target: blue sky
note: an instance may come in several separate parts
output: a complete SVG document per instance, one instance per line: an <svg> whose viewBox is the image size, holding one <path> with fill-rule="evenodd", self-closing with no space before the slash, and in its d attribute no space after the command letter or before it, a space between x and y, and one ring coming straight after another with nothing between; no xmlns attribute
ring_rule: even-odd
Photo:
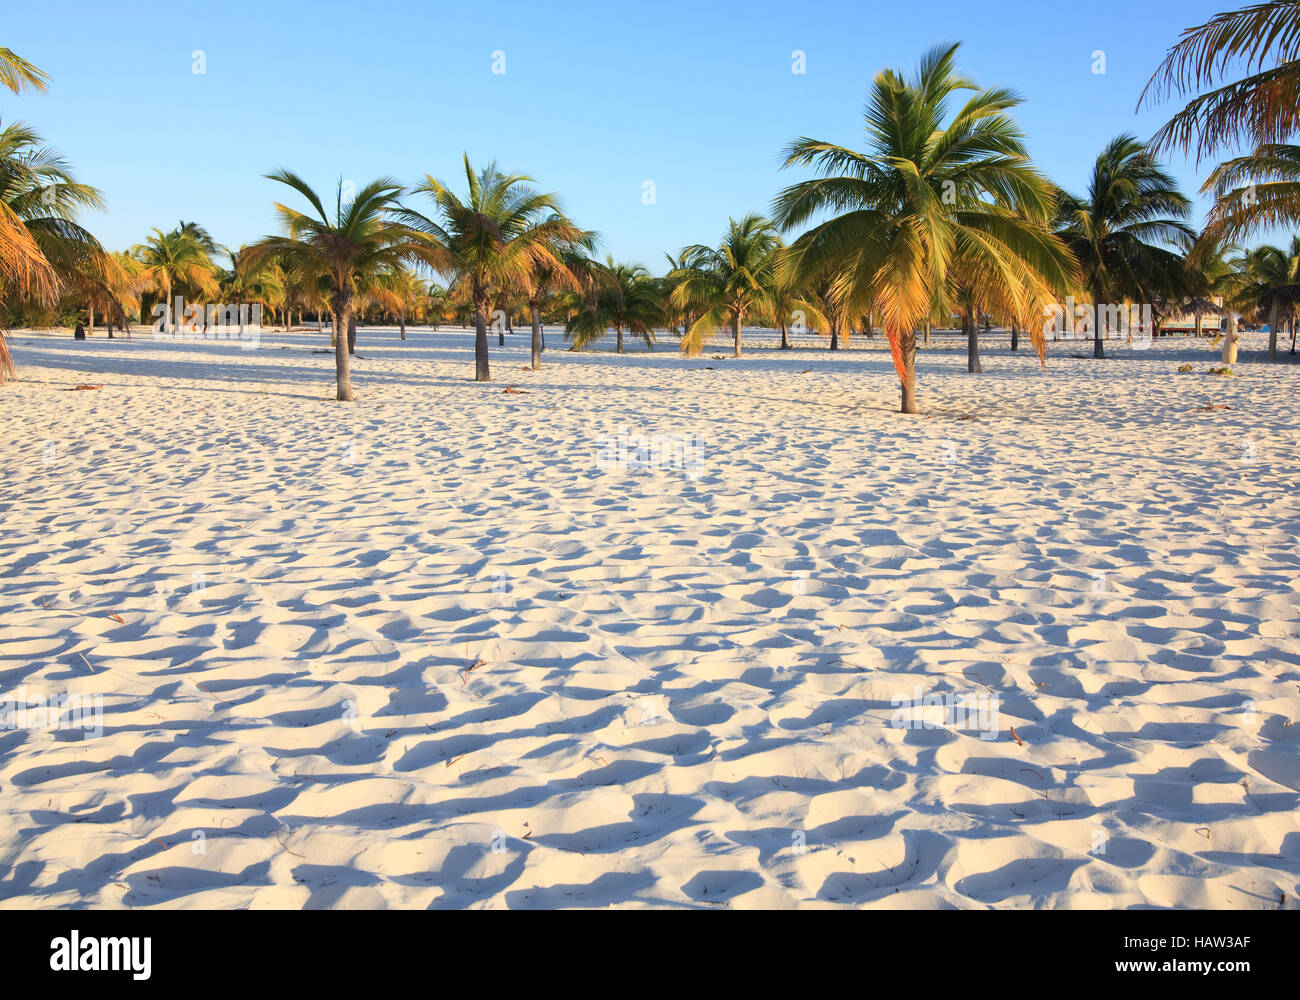
<svg viewBox="0 0 1300 1000"><path fill-rule="evenodd" d="M767 208L778 189L804 175L777 169L781 147L800 134L861 146L863 102L871 76L884 65L911 69L928 45L961 40L960 65L982 85L1011 85L1027 99L1018 114L1040 167L1067 189L1080 190L1099 147L1120 131L1149 136L1175 108L1134 113L1143 86L1178 33L1228 5L1222 0L1003 0L995 4L921 0L886 5L848 0L662 0L655 2L288 3L284 2L55 2L7 10L0 40L53 77L48 95L0 96L0 117L31 121L72 164L78 177L105 192L109 212L83 220L110 248L123 249L182 218L205 224L219 241L235 246L275 230L272 202L285 190L260 175L286 165L319 187L389 175L409 184L427 173L456 182L462 153L532 175L580 224L601 232L606 252L662 270L663 254L688 243L717 241L729 217ZM1170 165L1190 195L1209 170L1178 158ZM806 73L792 73L793 51L806 52ZM1105 74L1092 72L1096 50L1105 52ZM205 73L193 73L195 49L204 53ZM641 197L647 179L656 185L653 205ZM505 73L492 72L496 52L505 53Z"/></svg>

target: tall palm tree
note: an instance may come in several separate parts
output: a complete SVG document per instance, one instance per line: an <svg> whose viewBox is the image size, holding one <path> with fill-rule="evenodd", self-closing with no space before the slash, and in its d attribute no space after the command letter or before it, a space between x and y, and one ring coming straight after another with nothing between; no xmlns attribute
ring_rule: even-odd
<svg viewBox="0 0 1300 1000"><path fill-rule="evenodd" d="M84 298L95 294L107 299L115 276L115 265L96 239L76 221L83 210L103 208L99 191L72 178L66 161L48 147L32 128L18 121L0 130L0 309L23 300L51 305L63 290ZM12 358L0 331L0 384L13 374Z"/></svg>
<svg viewBox="0 0 1300 1000"><path fill-rule="evenodd" d="M1241 311L1251 313L1254 320L1266 322L1269 327L1269 359L1276 359L1279 331L1282 323L1290 319L1294 331L1294 316L1300 301L1300 239L1293 239L1290 251L1273 245L1263 245L1243 253L1235 262L1241 285L1237 298Z"/></svg>
<svg viewBox="0 0 1300 1000"><path fill-rule="evenodd" d="M1008 113L1021 99L1002 88L982 89L955 69L957 45L929 49L911 80L894 70L882 70L873 79L865 114L867 152L804 137L787 147L784 167L814 165L822 176L787 187L774 202L774 219L787 232L822 213L839 213L802 234L783 258L781 270L799 280L829 280L846 315L859 315L868 310L881 317L901 386L901 412L916 413L915 360L917 328L930 318L950 313L956 277L962 272L987 278L988 291L1008 312L1022 318L1034 314L1070 280L1073 267L1069 254L1045 224L1054 207L1052 187L1029 161L1021 131ZM949 99L958 92L971 92L967 101L950 114ZM1033 326L1036 347L1043 353L1041 321Z"/></svg>
<svg viewBox="0 0 1300 1000"><path fill-rule="evenodd" d="M144 243L136 246L132 251L144 268L144 273L160 293L165 316L170 316L173 308L173 293L204 297L219 295L218 268L212 258L206 233L191 224L181 224L166 233L155 226ZM171 325L173 332L183 320L183 316L172 316Z"/></svg>
<svg viewBox="0 0 1300 1000"><path fill-rule="evenodd" d="M239 312L241 325L243 321L242 305L258 305L270 311L286 299L283 274L276 261L265 256L257 260L248 253L248 249L245 245L238 250L223 248L230 261L231 266L220 273L220 283L224 302L232 299Z"/></svg>
<svg viewBox="0 0 1300 1000"><path fill-rule="evenodd" d="M683 354L695 356L701 353L705 339L719 329L730 327L734 340L734 357L742 357L741 328L747 316L767 317L771 311L775 277L775 261L782 242L770 221L752 212L739 220L731 219L718 248L694 245L684 250L685 266L672 273L674 304L698 315L684 333L680 349Z"/></svg>
<svg viewBox="0 0 1300 1000"><path fill-rule="evenodd" d="M589 294L593 293L598 267L589 255L596 247L596 235L573 226L571 232L564 232L564 220L552 216L547 222L556 224L553 260L538 259L527 276L525 290L531 319L531 368L538 371L541 367L541 355L544 347L542 320L543 301L558 295L586 290Z"/></svg>
<svg viewBox="0 0 1300 1000"><path fill-rule="evenodd" d="M1058 217L1058 231L1080 265L1083 285L1093 304L1094 358L1105 358L1101 313L1097 308L1101 303L1152 302L1157 297L1181 296L1186 278L1182 257L1175 248L1180 241L1195 241L1196 233L1183 221L1190 215L1191 203L1138 139L1130 135L1120 135L1105 146L1093 164L1086 197L1061 196Z"/></svg>
<svg viewBox="0 0 1300 1000"><path fill-rule="evenodd" d="M413 191L429 195L434 203L435 219L407 209L402 216L408 224L426 236L441 256L437 268L465 290L473 304L475 335L475 381L490 381L487 335L488 312L495 296L528 287L529 278L537 268L559 266L558 247L572 231L572 224L564 217L555 195L536 191L527 175L501 172L493 162L476 171L466 153L463 162L467 192L463 200L445 183L428 175Z"/></svg>
<svg viewBox="0 0 1300 1000"><path fill-rule="evenodd" d="M604 337L609 329L615 329L617 353L624 353L624 332L639 336L650 350L655 346L654 329L666 323L666 314L658 283L644 266L616 262L609 256L605 263L594 270L594 295L589 297L588 292L571 293L577 306L566 326L565 336L571 343L571 350L582 350Z"/></svg>
<svg viewBox="0 0 1300 1000"><path fill-rule="evenodd" d="M266 176L297 191L310 205L311 214L275 203L286 235L267 237L247 248L250 267L272 258L287 272L301 281L317 281L326 288L334 327L337 400L352 401L348 334L353 320L358 283L415 260L436 266L444 262L440 249L401 220L397 199L403 188L389 178L376 178L345 201L340 180L333 212L327 211L319 195L298 174L282 169Z"/></svg>

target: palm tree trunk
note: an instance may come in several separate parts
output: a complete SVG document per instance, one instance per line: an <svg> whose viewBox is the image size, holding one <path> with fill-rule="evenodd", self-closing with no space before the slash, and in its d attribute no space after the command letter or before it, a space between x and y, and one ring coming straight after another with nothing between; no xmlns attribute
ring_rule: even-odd
<svg viewBox="0 0 1300 1000"><path fill-rule="evenodd" d="M354 401L350 377L350 362L346 336L339 337L336 332L341 329L346 330L351 322L351 302L338 302L333 309L333 321L335 333L335 352L337 391L336 400L341 401Z"/></svg>
<svg viewBox="0 0 1300 1000"><path fill-rule="evenodd" d="M617 353L622 354L624 351L623 326L620 324L616 324L616 349Z"/></svg>
<svg viewBox="0 0 1300 1000"><path fill-rule="evenodd" d="M1106 358L1103 341L1102 319L1103 315L1098 297L1094 295L1093 310L1094 348L1094 359L1102 359Z"/></svg>
<svg viewBox="0 0 1300 1000"><path fill-rule="evenodd" d="M1195 332L1195 336L1197 340L1201 339L1203 335L1203 315L1199 312L1194 313Z"/></svg>
<svg viewBox="0 0 1300 1000"><path fill-rule="evenodd" d="M787 326L783 318L780 323L781 339L781 349L786 350L790 349L790 344L788 338L788 333Z"/></svg>
<svg viewBox="0 0 1300 1000"><path fill-rule="evenodd" d="M1293 355L1296 353L1296 334L1295 317L1293 316L1290 321L1290 327L1292 338L1292 345L1289 353Z"/></svg>
<svg viewBox="0 0 1300 1000"><path fill-rule="evenodd" d="M486 295L475 295L475 311L474 315L475 337L475 381L482 382L491 382L489 368L487 332L487 311L489 303Z"/></svg>
<svg viewBox="0 0 1300 1000"><path fill-rule="evenodd" d="M406 338L406 334L405 313L403 312L400 318L400 339L404 341Z"/></svg>
<svg viewBox="0 0 1300 1000"><path fill-rule="evenodd" d="M837 318L831 318L831 328L830 351L836 351L839 349L839 322Z"/></svg>
<svg viewBox="0 0 1300 1000"><path fill-rule="evenodd" d="M1015 321L1012 321L1010 329L1011 339L1011 351L1014 352L1018 350L1019 342L1019 332Z"/></svg>
<svg viewBox="0 0 1300 1000"><path fill-rule="evenodd" d="M88 305L88 329L89 335L93 337L93 333L95 326L95 309L93 305Z"/></svg>
<svg viewBox="0 0 1300 1000"><path fill-rule="evenodd" d="M346 340L349 354L355 354L356 334L356 324L355 315L349 317Z"/></svg>
<svg viewBox="0 0 1300 1000"><path fill-rule="evenodd" d="M1236 363L1239 337L1237 327L1237 318L1234 312L1229 311L1227 319L1227 327L1224 337L1221 358L1224 363L1230 365Z"/></svg>
<svg viewBox="0 0 1300 1000"><path fill-rule="evenodd" d="M1274 294L1270 308L1270 317L1269 326L1270 330L1269 339L1269 361L1276 361L1277 357L1279 303L1276 295Z"/></svg>
<svg viewBox="0 0 1300 1000"><path fill-rule="evenodd" d="M540 305L539 300L531 300L530 305L530 311L532 327L531 354L531 366L533 370L539 370L541 366L542 336Z"/></svg>
<svg viewBox="0 0 1300 1000"><path fill-rule="evenodd" d="M734 358L740 358L742 355L742 349L741 330L742 314L737 310L733 315L734 353Z"/></svg>
<svg viewBox="0 0 1300 1000"><path fill-rule="evenodd" d="M968 352L968 373L982 373L982 367L979 355L979 342L978 319L977 315L968 315L963 318L966 328Z"/></svg>
<svg viewBox="0 0 1300 1000"><path fill-rule="evenodd" d="M931 324L929 319L927 318L924 323L923 332L923 343L927 348L930 344Z"/></svg>
<svg viewBox="0 0 1300 1000"><path fill-rule="evenodd" d="M906 414L918 414L916 390L916 379L915 366L917 343L916 331L908 330L900 336L900 345L903 362L904 376L901 381L901 403L900 412Z"/></svg>

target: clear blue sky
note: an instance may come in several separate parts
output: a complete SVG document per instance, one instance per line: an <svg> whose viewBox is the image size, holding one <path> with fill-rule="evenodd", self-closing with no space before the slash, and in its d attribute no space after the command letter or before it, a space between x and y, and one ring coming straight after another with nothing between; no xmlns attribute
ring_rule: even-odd
<svg viewBox="0 0 1300 1000"><path fill-rule="evenodd" d="M411 3L291 3L272 0L113 2L8 3L0 40L53 77L48 95L0 96L0 116L31 121L108 200L108 213L84 220L108 246L121 250L182 218L203 223L223 244L238 245L275 230L271 201L288 191L260 176L281 165L294 169L319 187L386 174L409 184L426 174L455 180L462 151L532 175L583 225L601 232L607 252L662 270L663 253L693 242L715 242L730 216L767 208L778 189L802 175L778 170L779 151L793 136L806 135L861 146L863 101L870 78L882 65L912 69L924 49L939 41L963 41L960 65L981 84L1014 86L1027 100L1018 113L1040 166L1066 189L1081 190L1090 163L1104 142L1124 130L1148 137L1174 107L1134 113L1142 87L1180 31L1230 5L1223 0L999 0L911 0L887 5L847 0L704 0ZM1208 170L1177 158L1171 165L1190 195ZM806 74L791 73L793 51L806 52ZM1093 51L1105 51L1106 74L1093 73ZM656 183L656 204L641 201L646 179ZM192 73L194 50L205 53L206 73ZM491 72L496 51L505 52L505 74Z"/></svg>

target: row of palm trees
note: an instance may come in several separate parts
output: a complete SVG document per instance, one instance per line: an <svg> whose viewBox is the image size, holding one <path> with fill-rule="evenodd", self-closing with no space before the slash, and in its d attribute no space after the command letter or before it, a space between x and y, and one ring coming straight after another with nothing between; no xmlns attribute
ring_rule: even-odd
<svg viewBox="0 0 1300 1000"><path fill-rule="evenodd" d="M969 371L980 372L979 330L990 321L1010 326L1014 348L1025 334L1043 359L1045 309L1069 296L1094 304L1151 303L1161 312L1233 310L1270 321L1270 354L1276 356L1279 324L1295 320L1297 254L1273 247L1244 250L1234 242L1267 226L1300 222L1300 151L1284 142L1294 135L1300 0L1277 0L1219 16L1184 33L1149 86L1147 100L1212 84L1147 144L1128 134L1111 141L1095 160L1086 192L1060 190L1034 166L1013 113L1022 99L1006 87L981 88L957 69L958 45L930 49L912 75L885 69L870 84L861 150L801 136L786 148L784 166L813 172L776 196L770 214L733 219L716 246L686 246L658 278L641 266L596 259L598 237L566 216L556 195L540 192L529 177L465 161L461 187L428 177L408 188L388 177L326 199L290 170L267 175L294 192L299 207L276 204L282 232L233 251L221 249L193 222L154 233L130 254L107 254L75 223L76 211L98 205L98 192L75 183L30 132L13 125L0 134L0 228L15 218L25 228L0 229L0 292L10 299L46 301L59 288L115 320L152 297L229 295L281 311L288 324L295 306L331 314L339 400L352 400L350 361L359 311L406 317L467 318L475 330L475 379L490 381L488 327L503 331L525 312L532 326L532 366L541 367L543 320L561 320L571 347L584 349L612 332L619 352L629 335L654 348L657 331L679 333L682 353L698 355L714 333L730 332L738 358L744 324L779 327L784 347L791 327L823 332L835 349L853 332L884 332L900 382L902 412L917 412L915 352L932 327L958 319L967 335ZM1155 158L1162 148L1212 154L1229 142L1250 141L1253 151L1216 166L1205 186L1217 197L1206 228L1190 228L1191 203ZM15 90L45 86L42 73L2 49L0 81ZM1242 59L1253 75L1224 83L1217 74ZM1094 323L1094 356L1104 358L1106 329Z"/></svg>

